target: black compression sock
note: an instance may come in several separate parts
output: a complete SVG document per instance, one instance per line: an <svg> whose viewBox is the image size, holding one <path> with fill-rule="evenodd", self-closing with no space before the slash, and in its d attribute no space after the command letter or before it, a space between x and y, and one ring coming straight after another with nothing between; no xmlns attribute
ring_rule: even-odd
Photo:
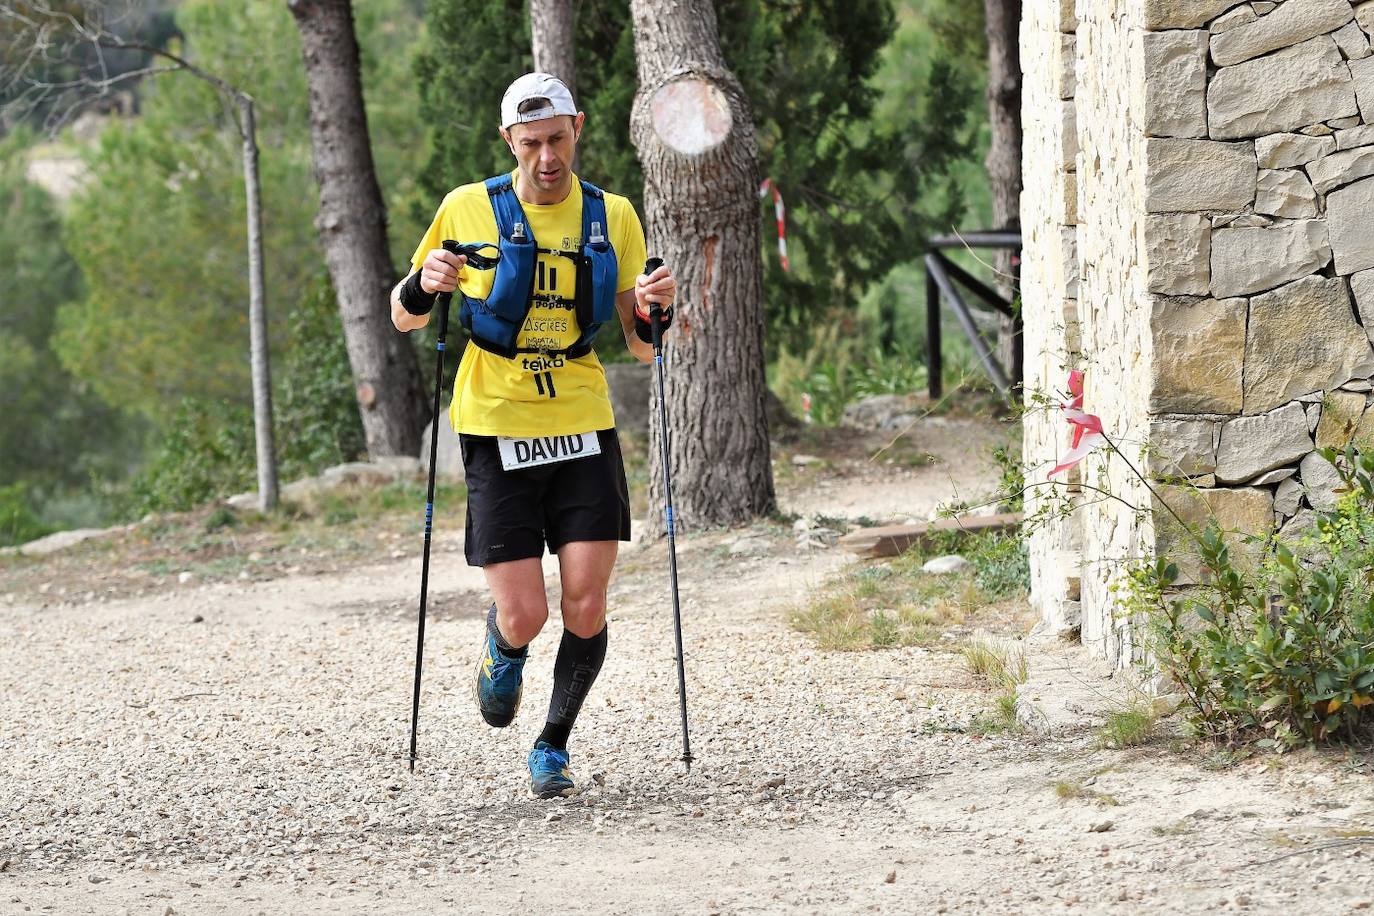
<svg viewBox="0 0 1374 916"><path fill-rule="evenodd" d="M570 732L583 704L603 664L607 646L607 628L603 627L598 634L590 638L582 638L565 629L561 641L554 668L554 685L546 725L538 739L557 749L565 749Z"/></svg>
<svg viewBox="0 0 1374 916"><path fill-rule="evenodd" d="M518 648L511 646L500 631L496 621L497 607L494 602L490 607L487 617L487 629L494 637L498 648L501 652L509 657L518 658L526 656L528 652L528 646Z"/></svg>

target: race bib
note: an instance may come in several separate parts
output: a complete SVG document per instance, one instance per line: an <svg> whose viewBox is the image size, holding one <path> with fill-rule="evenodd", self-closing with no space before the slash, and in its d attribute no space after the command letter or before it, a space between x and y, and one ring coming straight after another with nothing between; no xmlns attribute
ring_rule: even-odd
<svg viewBox="0 0 1374 916"><path fill-rule="evenodd" d="M598 433L593 431L575 435L522 438L497 437L503 469L508 471L570 460L599 454L601 450Z"/></svg>

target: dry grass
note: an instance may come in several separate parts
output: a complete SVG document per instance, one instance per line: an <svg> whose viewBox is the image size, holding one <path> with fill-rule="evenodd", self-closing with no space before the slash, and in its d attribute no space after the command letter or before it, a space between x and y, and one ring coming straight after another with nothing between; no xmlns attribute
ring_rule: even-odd
<svg viewBox="0 0 1374 916"><path fill-rule="evenodd" d="M1081 800L1092 801L1100 806L1109 807L1119 806L1120 802L1113 796L1105 793L1099 792L1080 782L1061 780L1054 783L1054 790L1057 797L1062 801Z"/></svg>
<svg viewBox="0 0 1374 916"><path fill-rule="evenodd" d="M984 635L974 637L960 649L967 668L975 678L997 689L1014 691L1016 686L1025 682L1028 675L1028 668L1023 646L1016 642Z"/></svg>
<svg viewBox="0 0 1374 916"><path fill-rule="evenodd" d="M969 593L970 582L956 583L920 571L919 560L902 556L893 561L862 566L832 580L812 595L808 604L793 611L789 620L795 629L813 635L822 649L849 651L928 644L938 639L948 627L963 622L965 612L977 596Z"/></svg>
<svg viewBox="0 0 1374 916"><path fill-rule="evenodd" d="M812 635L822 649L847 651L931 644L950 631L973 623L970 618L987 616L984 612L1010 602L1020 602L1024 594L1024 559L1019 542L1002 535L985 535L937 545L924 552L913 551L895 558L852 568L815 591L806 605L795 608L789 617L793 628ZM922 565L933 556L958 551L974 563L970 573L939 575L922 572Z"/></svg>

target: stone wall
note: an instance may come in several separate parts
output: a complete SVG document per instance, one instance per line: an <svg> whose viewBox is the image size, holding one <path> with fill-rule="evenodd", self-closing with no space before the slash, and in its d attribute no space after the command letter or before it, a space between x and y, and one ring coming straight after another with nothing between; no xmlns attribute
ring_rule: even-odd
<svg viewBox="0 0 1374 916"><path fill-rule="evenodd" d="M1025 76L1023 89L1024 179L1022 222L1024 233L1021 287L1024 315L1025 373L1028 391L1046 391L1062 383L1070 368L1078 364L1077 152L1074 0L1044 0L1024 5L1020 52ZM1059 633L1079 628L1079 568L1081 564L1081 527L1074 518L1048 520L1030 541L1035 580L1031 596L1034 606L1051 629ZM1024 421L1025 455L1051 456L1062 439L1061 425L1032 408ZM1041 509L1040 491L1027 492L1027 511L1033 514Z"/></svg>
<svg viewBox="0 0 1374 916"><path fill-rule="evenodd" d="M1187 519L1215 516L1226 526L1251 534L1296 533L1311 524L1311 508L1332 503L1332 474L1313 449L1374 436L1374 414L1367 412L1374 362L1374 233L1367 227L1374 197L1374 1L1078 0L1075 21L1028 10L1023 26L1027 139L1025 173L1027 363L1030 395L1062 387L1061 359L1088 372L1088 404L1127 454L1156 479L1169 506ZM1098 455L1083 464L1081 505L1069 519L1032 534L1033 597L1047 623L1059 630L1081 609L1082 637L1118 662L1131 658L1131 628L1113 613L1110 586L1123 561L1178 547L1179 534L1160 505L1139 517L1123 505L1090 498L1095 486L1150 508L1122 458ZM1065 79L1063 61L1046 50L1074 33L1073 113L1058 117L1076 124L1077 163L1050 162L1028 126L1045 120L1047 98ZM1025 455L1040 479L1067 442L1061 424L1043 413L1026 424ZM1070 171L1077 174L1078 201L1061 213L1038 198ZM1079 276L1076 331L1053 296L1053 277ZM1077 224L1074 266L1043 240L1066 227L1070 210Z"/></svg>

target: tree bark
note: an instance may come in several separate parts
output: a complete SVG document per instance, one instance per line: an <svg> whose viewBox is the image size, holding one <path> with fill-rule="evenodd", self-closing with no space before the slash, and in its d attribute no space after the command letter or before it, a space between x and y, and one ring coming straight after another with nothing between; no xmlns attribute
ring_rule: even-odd
<svg viewBox="0 0 1374 916"><path fill-rule="evenodd" d="M375 173L362 92L358 49L349 0L288 0L299 30L308 80L313 159L321 196L316 226L325 247L326 262L336 290L369 456L418 455L421 431L428 419L415 352L389 321L388 294L396 278L388 253L385 207Z"/></svg>
<svg viewBox="0 0 1374 916"><path fill-rule="evenodd" d="M576 76L574 46L575 26L574 0L528 0L531 29L533 66L536 71L549 73L563 81L576 99Z"/></svg>
<svg viewBox="0 0 1374 916"><path fill-rule="evenodd" d="M631 134L643 168L648 250L672 267L678 284L675 324L665 339L666 392L675 514L686 529L740 523L775 509L765 402L760 216L757 202L758 156L752 113L740 83L726 65L720 49L714 8L710 0L685 0L672 4L631 0L639 85L631 117ZM651 460L651 504L661 519L663 467ZM662 435L657 411L651 411L651 436L655 445Z"/></svg>
<svg viewBox="0 0 1374 916"><path fill-rule="evenodd" d="M1019 56L1019 30L1021 18L1021 0L985 0L986 28L989 60L987 98L991 133L989 150L985 162L990 182L995 229L1019 230L1020 199L1022 191L1022 132L1021 117L1022 73ZM1018 345L1013 322L1003 317L999 325L999 360L1012 375L1015 349ZM1010 253L1001 253L996 262L1000 272L999 287L1009 294L1019 287L1019 270Z"/></svg>
<svg viewBox="0 0 1374 916"><path fill-rule="evenodd" d="M240 93L237 97L243 143L243 163L246 200L250 290L250 357L254 410L259 508L264 514L275 509L278 502L278 481L273 428L273 410L265 302L261 207L254 105L252 97Z"/></svg>

